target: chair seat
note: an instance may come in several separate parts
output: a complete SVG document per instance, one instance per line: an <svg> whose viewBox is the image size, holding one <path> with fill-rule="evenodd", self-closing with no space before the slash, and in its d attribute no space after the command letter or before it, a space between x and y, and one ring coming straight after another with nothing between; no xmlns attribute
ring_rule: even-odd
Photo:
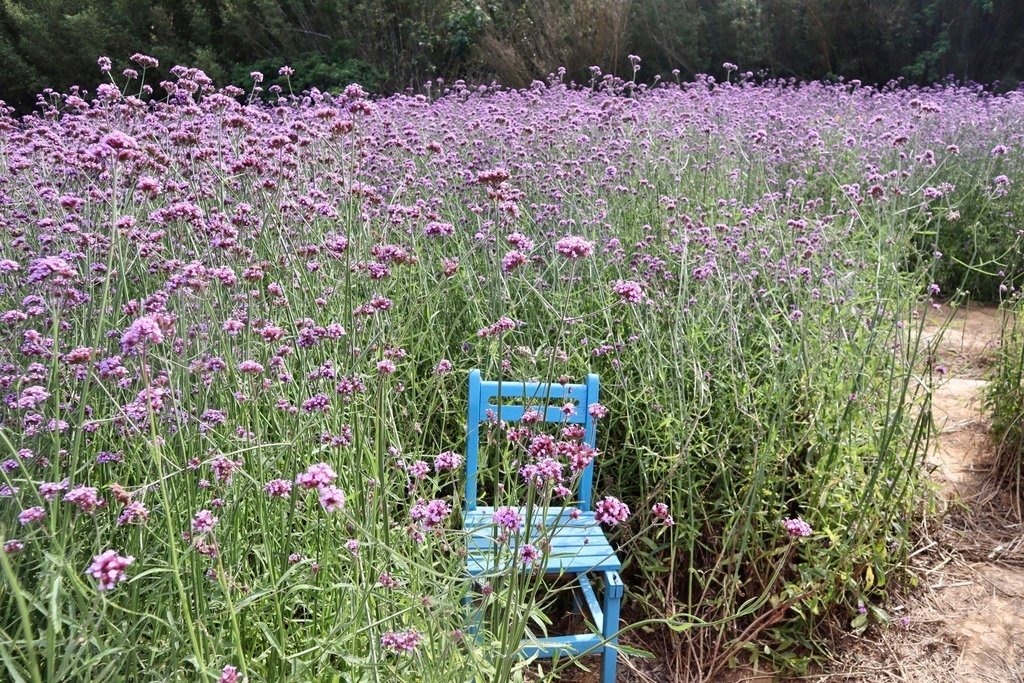
<svg viewBox="0 0 1024 683"><path fill-rule="evenodd" d="M544 539L551 546L541 555L545 572L578 574L595 571L619 571L621 564L595 518L593 512L581 512L575 520L570 515L571 508L553 508L547 508L543 521L539 519L541 511L536 509L530 522L531 528L530 538ZM511 546L512 552L506 549L498 553L499 544L494 537L496 529L492 519L494 507L479 507L465 513L464 528L470 531L468 545L467 570L470 576L507 571L518 558L518 547L526 533L526 528L503 544ZM525 524L526 509L519 507L518 511ZM543 529L543 535L537 528Z"/></svg>

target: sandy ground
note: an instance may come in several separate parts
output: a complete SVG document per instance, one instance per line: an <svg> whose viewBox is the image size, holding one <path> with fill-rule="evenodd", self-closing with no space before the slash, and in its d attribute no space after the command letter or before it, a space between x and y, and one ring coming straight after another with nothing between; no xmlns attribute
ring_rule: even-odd
<svg viewBox="0 0 1024 683"><path fill-rule="evenodd" d="M934 345L935 364L946 367L946 375L933 392L933 411L938 438L926 464L938 488L941 510L930 521L910 562L920 586L889 606L895 622L887 628L874 628L862 636L839 635L833 648L834 658L821 672L795 680L833 682L890 681L913 683L1024 683L1024 526L1012 516L1007 500L985 483L991 452L989 426L982 408L987 371L999 342L1002 315L994 307L968 306L958 309L948 321L949 310L927 313L925 335ZM656 660L620 660L619 683L670 683L669 666ZM767 674L741 670L728 673L714 683L769 683L777 679ZM565 683L597 683L599 676L575 671L562 678ZM598 658L591 658L591 667L598 668Z"/></svg>

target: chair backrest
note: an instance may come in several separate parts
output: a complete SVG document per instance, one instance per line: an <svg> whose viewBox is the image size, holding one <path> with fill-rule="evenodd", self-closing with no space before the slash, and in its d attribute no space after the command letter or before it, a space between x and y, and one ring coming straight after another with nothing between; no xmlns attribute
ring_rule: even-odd
<svg viewBox="0 0 1024 683"><path fill-rule="evenodd" d="M599 377L590 373L585 384L490 381L481 380L480 370L472 370L469 375L468 417L467 426L465 502L468 510L476 509L478 490L479 448L480 424L489 420L488 410L492 411L495 418L504 422L518 422L527 410L544 408L541 421L549 423L583 424L584 428L584 442L596 449L596 422L587 407L599 401ZM579 487L579 507L585 511L591 510L594 461L591 461L580 476ZM553 404L556 400L576 402L576 413L566 416L559 405ZM503 404L501 399L517 399L518 403Z"/></svg>

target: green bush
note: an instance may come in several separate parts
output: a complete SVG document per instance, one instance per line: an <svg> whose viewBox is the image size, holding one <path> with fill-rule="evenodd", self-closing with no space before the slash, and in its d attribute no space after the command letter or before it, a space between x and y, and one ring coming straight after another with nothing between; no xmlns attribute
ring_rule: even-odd
<svg viewBox="0 0 1024 683"><path fill-rule="evenodd" d="M1006 303L999 350L994 366L994 371L987 389L986 408L991 415L993 434L997 448L996 452L995 473L998 481L1016 493L1016 509L1018 516L1021 511L1020 505L1024 500L1024 319L1024 300L1019 293Z"/></svg>
<svg viewBox="0 0 1024 683"><path fill-rule="evenodd" d="M288 57L278 57L262 59L248 64L235 67L230 74L230 81L248 89L252 84L251 72L260 72L266 77L261 85L265 90L274 85L280 86L285 93L291 92L298 93L313 88L336 94L341 92L348 85L356 83L369 91L377 91L387 76L374 66L353 56L345 43L340 43L328 54L311 52ZM291 66L296 72L288 78L279 75L280 67Z"/></svg>

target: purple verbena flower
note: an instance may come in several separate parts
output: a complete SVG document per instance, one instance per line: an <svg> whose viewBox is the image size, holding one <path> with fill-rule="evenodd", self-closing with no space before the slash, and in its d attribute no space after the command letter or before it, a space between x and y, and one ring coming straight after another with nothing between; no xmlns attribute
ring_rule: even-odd
<svg viewBox="0 0 1024 683"><path fill-rule="evenodd" d="M434 467L435 471L455 470L461 467L463 459L461 455L452 451L444 451L435 456L434 463Z"/></svg>
<svg viewBox="0 0 1024 683"><path fill-rule="evenodd" d="M218 522L218 517L214 516L210 511L205 509L197 512L192 521L192 528L198 533L206 533L213 530Z"/></svg>
<svg viewBox="0 0 1024 683"><path fill-rule="evenodd" d="M126 505L119 516L117 522L118 526L123 526L131 524L144 524L148 519L149 515L149 511L142 502L133 500Z"/></svg>
<svg viewBox="0 0 1024 683"><path fill-rule="evenodd" d="M523 524L522 519L517 509L509 506L501 506L496 509L491 517L494 524L512 531L517 531L521 529Z"/></svg>
<svg viewBox="0 0 1024 683"><path fill-rule="evenodd" d="M284 479L275 479L267 482L264 486L264 491L268 496L282 498L287 497L290 495L292 488L292 482Z"/></svg>
<svg viewBox="0 0 1024 683"><path fill-rule="evenodd" d="M421 499L410 509L410 516L414 521L419 523L426 529L433 529L441 525L450 514L452 509L450 504L443 500L439 499L435 499L428 502Z"/></svg>
<svg viewBox="0 0 1024 683"><path fill-rule="evenodd" d="M99 508L105 505L105 501L98 497L98 488L80 485L72 489L64 495L63 501L76 505L83 513L92 514Z"/></svg>
<svg viewBox="0 0 1024 683"><path fill-rule="evenodd" d="M812 536L813 530L809 524L799 517L786 519L782 523L784 529L789 536L796 538Z"/></svg>
<svg viewBox="0 0 1024 683"><path fill-rule="evenodd" d="M630 515L630 510L628 506L615 497L607 496L595 505L595 520L600 524L606 524L610 526L614 526L627 521Z"/></svg>
<svg viewBox="0 0 1024 683"><path fill-rule="evenodd" d="M302 487L308 489L314 489L332 484L337 477L336 473L331 466L322 462L308 466L306 472L299 474L296 478L296 483Z"/></svg>
<svg viewBox="0 0 1024 683"><path fill-rule="evenodd" d="M400 631L391 631L384 633L381 637L381 647L395 654L408 654L413 652L423 639L423 635L414 629L408 629Z"/></svg>
<svg viewBox="0 0 1024 683"><path fill-rule="evenodd" d="M520 560L524 566L529 566L541 557L541 553L535 545L531 544L525 544L520 549Z"/></svg>
<svg viewBox="0 0 1024 683"><path fill-rule="evenodd" d="M135 558L131 556L122 556L115 550L108 550L94 557L85 573L98 580L98 589L102 591L113 589L119 583L125 581L127 577L125 571L128 566L133 563Z"/></svg>
<svg viewBox="0 0 1024 683"><path fill-rule="evenodd" d="M346 500L344 492L338 487L331 485L326 485L319 488L319 500L320 504L326 512L331 513L343 510L345 505Z"/></svg>
<svg viewBox="0 0 1024 683"><path fill-rule="evenodd" d="M34 506L24 510L19 514L18 519L19 523L24 526L45 519L46 515L46 511L41 506Z"/></svg>

